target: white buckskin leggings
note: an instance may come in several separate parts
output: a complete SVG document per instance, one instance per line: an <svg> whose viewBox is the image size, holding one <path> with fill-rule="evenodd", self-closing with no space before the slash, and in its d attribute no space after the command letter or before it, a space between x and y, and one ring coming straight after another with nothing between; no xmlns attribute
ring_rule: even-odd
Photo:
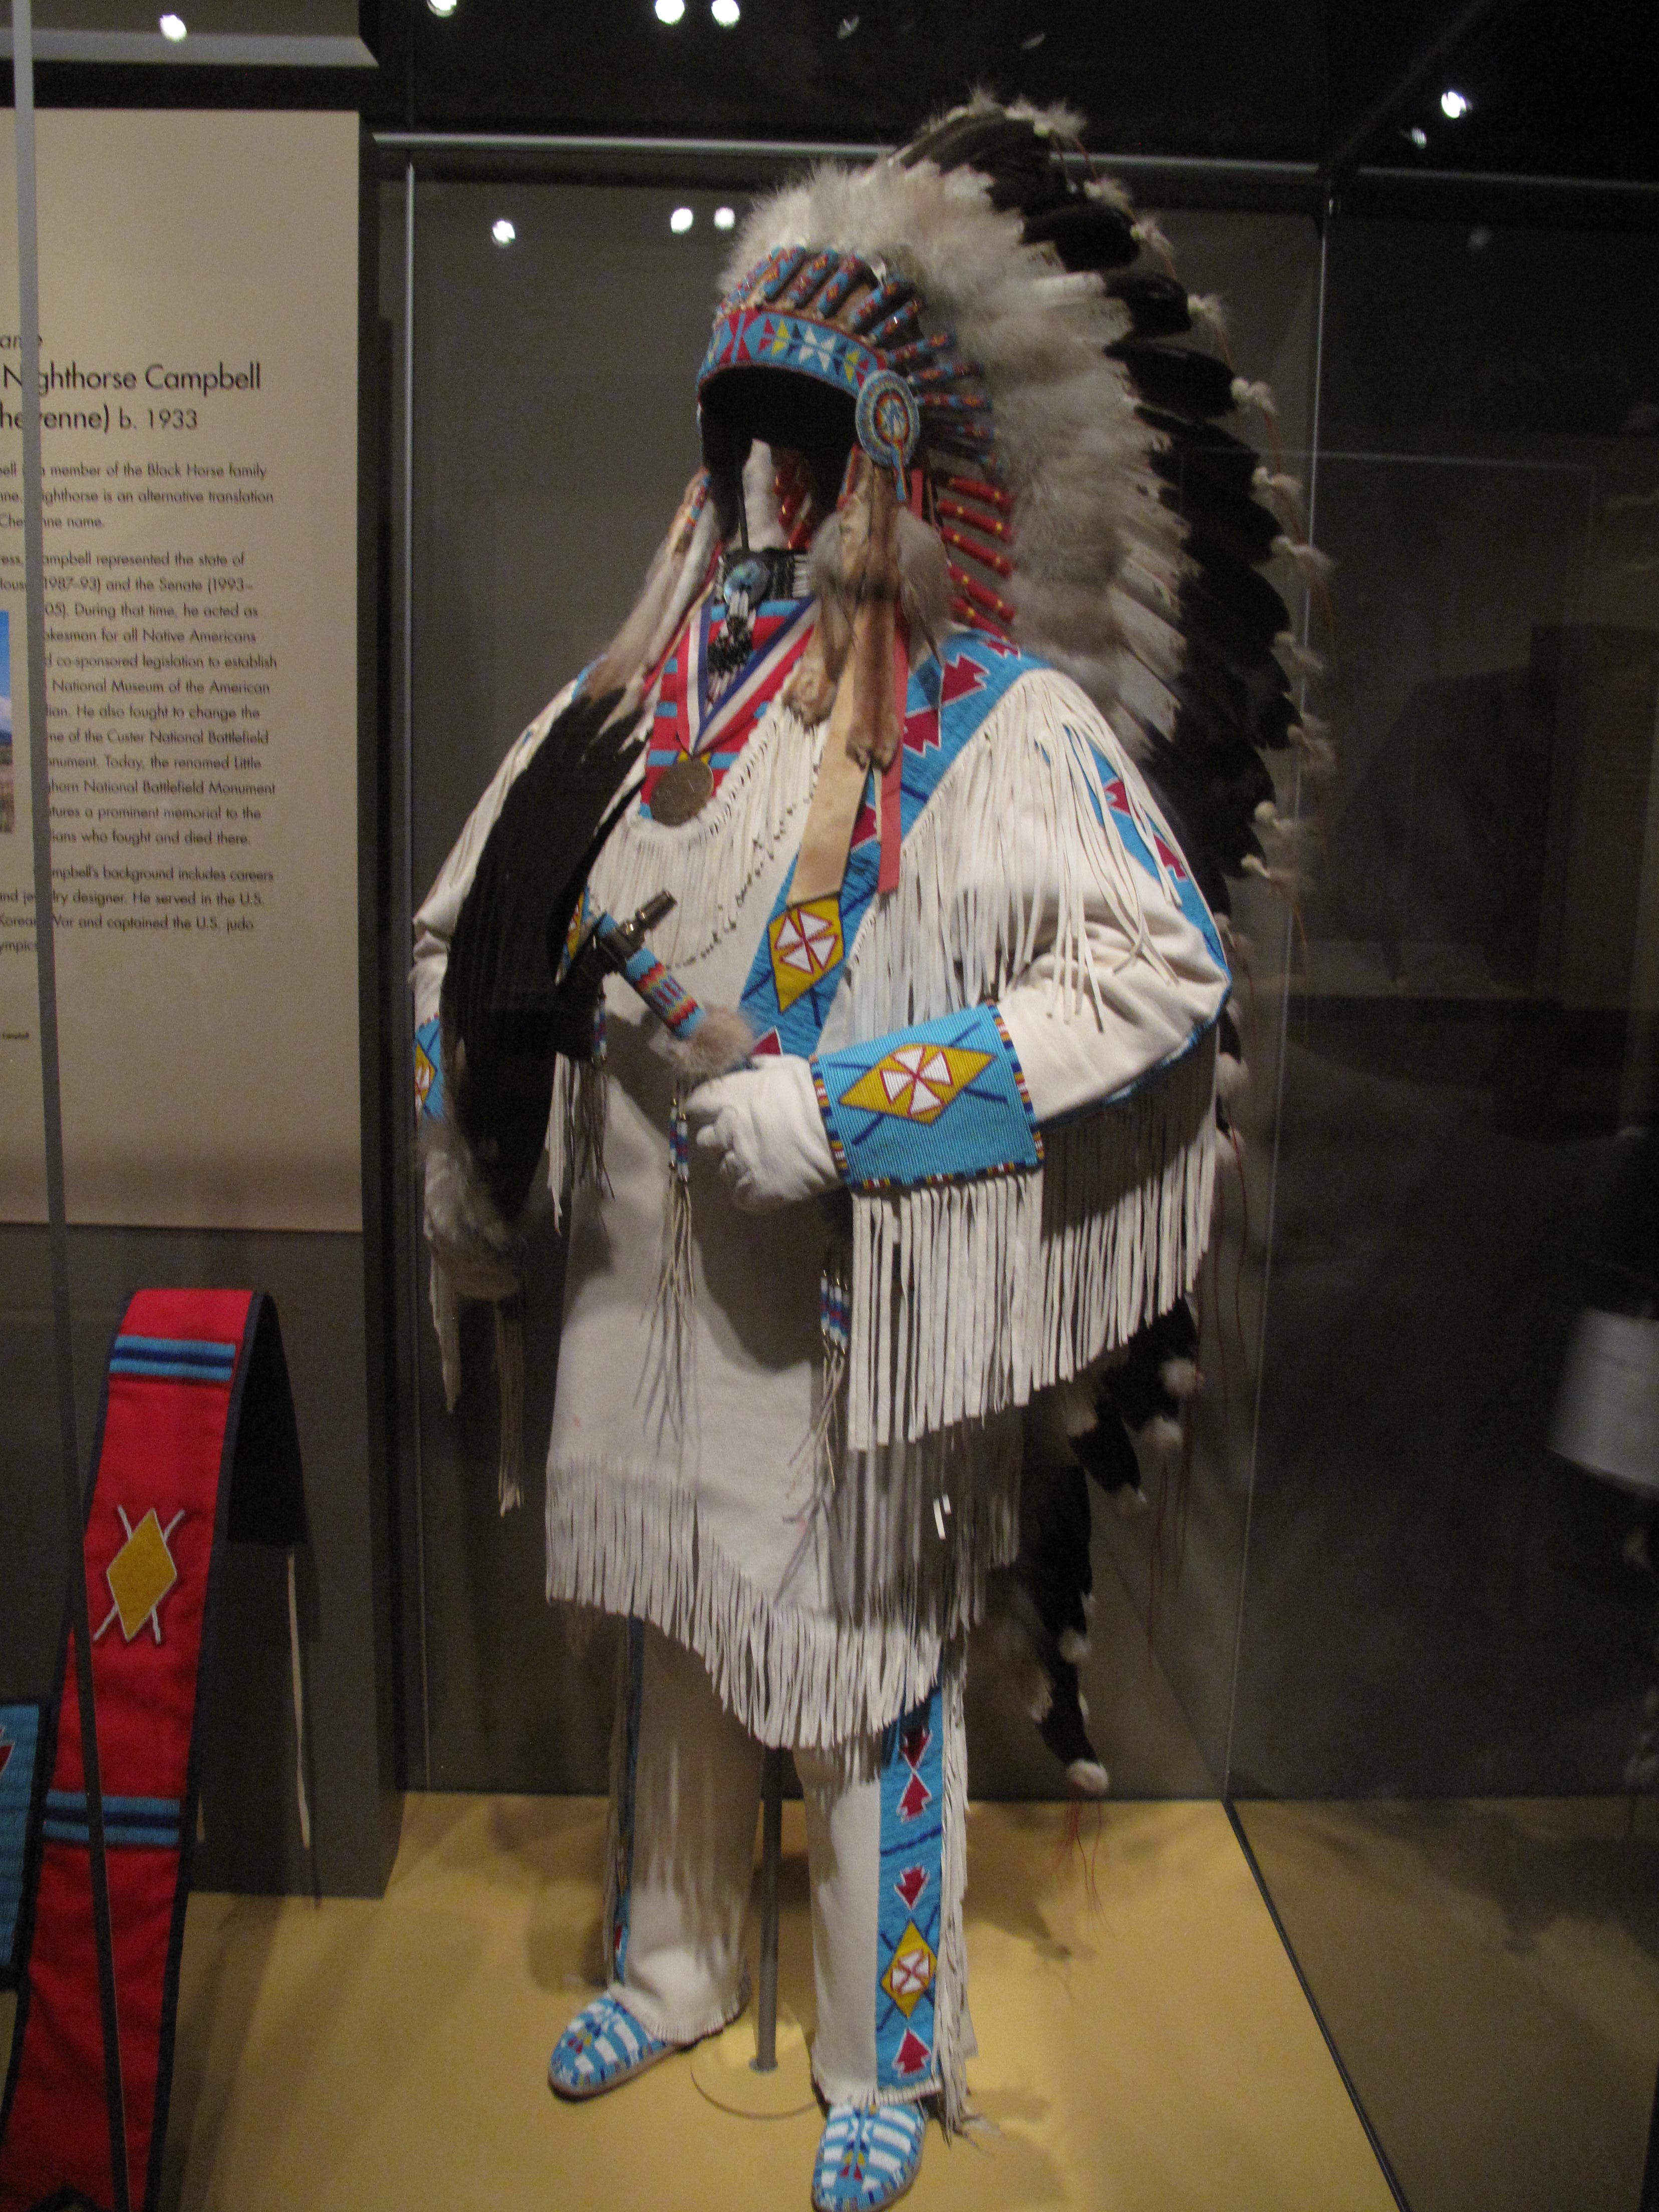
<svg viewBox="0 0 1659 2212"><path fill-rule="evenodd" d="M963 2104L963 2063L974 2049L967 2011L962 1905L965 1875L965 1761L962 1703L962 1649L951 1647L932 1695L885 1731L823 1751L795 1749L806 1811L817 2024L812 2051L813 2075L826 2100L867 2106L939 2094L948 2125L959 2124ZM763 1751L721 1705L702 1659L639 1620L629 1622L613 1754L607 1917L612 1994L653 2033L679 2043L696 2039L735 2017L748 1996L743 1933L750 1891Z"/></svg>

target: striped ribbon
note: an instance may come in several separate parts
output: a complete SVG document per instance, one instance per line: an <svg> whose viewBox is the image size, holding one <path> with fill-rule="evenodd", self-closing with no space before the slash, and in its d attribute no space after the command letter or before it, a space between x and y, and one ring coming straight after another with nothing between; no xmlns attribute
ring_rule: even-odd
<svg viewBox="0 0 1659 2212"><path fill-rule="evenodd" d="M182 1804L176 1799L106 1795L102 1798L106 1845L112 1847L179 1848ZM89 1847L88 1803L85 1793L53 1790L47 1791L42 1832L48 1840Z"/></svg>
<svg viewBox="0 0 1659 2212"><path fill-rule="evenodd" d="M228 1385L233 1376L239 1346L228 1342L166 1338L121 1334L116 1336L109 1364L109 1373Z"/></svg>

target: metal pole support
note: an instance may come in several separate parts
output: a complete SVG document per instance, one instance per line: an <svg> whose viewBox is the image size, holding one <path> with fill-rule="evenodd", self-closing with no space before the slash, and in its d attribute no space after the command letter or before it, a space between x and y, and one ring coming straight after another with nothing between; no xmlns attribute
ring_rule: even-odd
<svg viewBox="0 0 1659 2212"><path fill-rule="evenodd" d="M776 2033L778 1995L779 1883L784 1753L771 1747L765 1753L763 1784L762 1909L756 2057L751 2063L756 2072L770 2073L776 2069Z"/></svg>

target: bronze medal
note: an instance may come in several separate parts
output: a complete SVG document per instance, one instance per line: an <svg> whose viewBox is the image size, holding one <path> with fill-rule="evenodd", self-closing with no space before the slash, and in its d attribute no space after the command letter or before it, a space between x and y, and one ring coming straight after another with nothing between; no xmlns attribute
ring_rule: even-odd
<svg viewBox="0 0 1659 2212"><path fill-rule="evenodd" d="M649 807L653 818L667 826L678 826L698 816L715 789L713 772L706 758L693 754L676 761L662 773L655 783Z"/></svg>

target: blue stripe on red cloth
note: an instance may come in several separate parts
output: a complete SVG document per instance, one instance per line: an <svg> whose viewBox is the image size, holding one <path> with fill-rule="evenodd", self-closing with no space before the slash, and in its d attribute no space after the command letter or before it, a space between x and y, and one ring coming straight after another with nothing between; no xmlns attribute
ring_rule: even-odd
<svg viewBox="0 0 1659 2212"><path fill-rule="evenodd" d="M181 1838L181 1806L179 1800L106 1796L102 1800L106 1844L112 1848L178 1849ZM80 1846L89 1846L90 1834L86 1794L53 1790L47 1794L42 1832L46 1839Z"/></svg>
<svg viewBox="0 0 1659 2212"><path fill-rule="evenodd" d="M173 1340L121 1334L115 1339L109 1364L109 1373L149 1379L177 1380L228 1384L233 1376L239 1347L235 1344L210 1340Z"/></svg>
<svg viewBox="0 0 1659 2212"><path fill-rule="evenodd" d="M102 1801L106 1818L118 1818L129 1821L178 1821L181 1808L179 1800L143 1796L125 1796L106 1793ZM88 1802L86 1792L53 1790L47 1792L47 1811L66 1816L84 1817Z"/></svg>
<svg viewBox="0 0 1659 2212"><path fill-rule="evenodd" d="M116 1338L116 1348L122 1355L136 1358L205 1360L234 1367L237 1346L234 1343L220 1340L176 1340L124 1334Z"/></svg>

